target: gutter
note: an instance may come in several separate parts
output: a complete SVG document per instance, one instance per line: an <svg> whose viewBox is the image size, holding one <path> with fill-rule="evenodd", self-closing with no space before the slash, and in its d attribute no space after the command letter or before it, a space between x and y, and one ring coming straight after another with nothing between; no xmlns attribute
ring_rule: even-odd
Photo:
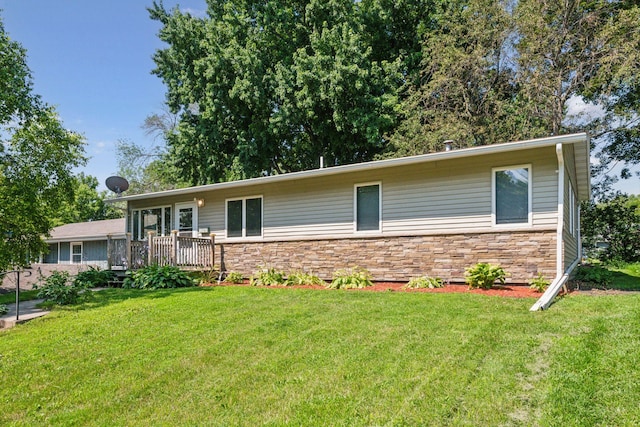
<svg viewBox="0 0 640 427"><path fill-rule="evenodd" d="M563 272L563 257L564 241L563 237L564 225L564 196L565 168L562 142L556 145L556 153L558 161L558 191L557 196L558 198L557 215L556 276L554 280L543 294L529 310L532 311L544 310L548 308L553 300L567 281L572 271L578 264L581 258L580 253L581 249L579 244L578 255L577 259Z"/></svg>

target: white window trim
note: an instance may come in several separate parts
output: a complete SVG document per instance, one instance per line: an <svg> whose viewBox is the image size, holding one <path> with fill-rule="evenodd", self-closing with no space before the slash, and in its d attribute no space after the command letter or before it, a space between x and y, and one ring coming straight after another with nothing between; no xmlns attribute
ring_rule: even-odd
<svg viewBox="0 0 640 427"><path fill-rule="evenodd" d="M172 217L175 215L172 209L172 205L160 205L156 206L137 208L131 210L131 218L130 222L132 237L133 240L145 240L147 237L146 233L143 237L133 236L134 226L134 212L137 211L139 212L138 217L138 233L142 232L142 217L141 212L142 210L161 209L169 209ZM161 231L165 229L165 215L164 210L161 215ZM170 224L169 229L171 229L174 224ZM163 236L162 232L159 236Z"/></svg>
<svg viewBox="0 0 640 427"><path fill-rule="evenodd" d="M192 231L192 237L199 237L198 208L199 210L197 203L193 201L187 202L181 202L175 203L173 213L173 229L179 231L179 223L180 219L178 213L181 208L192 208L192 220L193 224Z"/></svg>
<svg viewBox="0 0 640 427"><path fill-rule="evenodd" d="M225 199L225 238L232 241L235 240L258 239L262 239L264 232L264 199L263 195L254 195L245 197L233 198ZM246 236L246 201L250 199L261 199L261 224L260 235L252 236ZM234 201L239 201L240 199L242 202L242 236L235 237L231 237L227 236L228 230L228 203Z"/></svg>
<svg viewBox="0 0 640 427"><path fill-rule="evenodd" d="M518 228L531 227L533 223L532 193L533 185L533 175L532 164L521 164L519 165L512 165L501 167L494 167L491 171L491 216L492 226L498 228ZM496 221L496 172L510 170L515 169L528 169L528 218L527 222L520 223L498 224Z"/></svg>
<svg viewBox="0 0 640 427"><path fill-rule="evenodd" d="M69 246L70 252L70 264L82 264L83 262L83 242L70 242L70 248ZM74 253L73 249L75 245L80 247L80 254L79 252L80 257L80 261L78 262L74 262Z"/></svg>
<svg viewBox="0 0 640 427"><path fill-rule="evenodd" d="M373 182L358 183L354 184L353 197L353 231L359 235L364 234L378 234L382 233L382 207L383 203L382 196L382 181L377 181ZM378 230L363 230L359 231L357 221L357 191L359 187L373 186L371 185L378 185L379 210L378 215Z"/></svg>

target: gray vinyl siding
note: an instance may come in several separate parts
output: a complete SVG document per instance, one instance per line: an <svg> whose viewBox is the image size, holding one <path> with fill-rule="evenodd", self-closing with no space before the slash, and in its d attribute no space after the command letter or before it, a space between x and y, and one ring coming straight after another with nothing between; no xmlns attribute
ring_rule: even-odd
<svg viewBox="0 0 640 427"><path fill-rule="evenodd" d="M106 240L101 240L99 241L87 241L83 242L83 263L90 263L98 261L107 261L107 244Z"/></svg>
<svg viewBox="0 0 640 427"><path fill-rule="evenodd" d="M70 261L70 243L68 242L60 242L59 251L59 262L64 263L69 263Z"/></svg>
<svg viewBox="0 0 640 427"><path fill-rule="evenodd" d="M43 263L52 264L57 264L58 262L58 243L51 243L53 244L48 244L48 253L43 256Z"/></svg>
<svg viewBox="0 0 640 427"><path fill-rule="evenodd" d="M205 206L198 210L198 228L208 227L218 241L225 241L226 199L258 196L263 197L263 234L261 240L287 240L305 238L343 238L372 235L412 235L455 232L479 232L495 230L491 222L492 168L526 164L531 164L533 228L555 229L557 218L557 163L554 146L508 153L492 154L396 167L380 168L322 177L305 177L298 180L230 188L196 194L134 201L129 202L129 209L164 206L200 198L205 199ZM379 181L382 188L382 231L358 233L354 227L354 185ZM235 240L253 240L248 238Z"/></svg>
<svg viewBox="0 0 640 427"><path fill-rule="evenodd" d="M571 232L571 195L569 189L571 184L575 190L575 187L570 182L571 168L566 168L565 173L563 209L563 231L564 253L563 266L565 271L578 257L578 248L577 231ZM577 213L574 211L574 220L577 228L578 224ZM575 199L575 194L574 197L574 204L576 211L578 208L578 203Z"/></svg>

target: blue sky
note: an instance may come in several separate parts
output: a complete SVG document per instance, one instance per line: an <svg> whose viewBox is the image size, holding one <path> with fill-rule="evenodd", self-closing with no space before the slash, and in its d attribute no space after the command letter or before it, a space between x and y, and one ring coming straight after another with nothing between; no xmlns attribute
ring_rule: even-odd
<svg viewBox="0 0 640 427"><path fill-rule="evenodd" d="M141 126L145 117L154 112L161 112L164 100L165 88L160 79L150 73L154 66L151 55L164 44L156 37L161 25L150 19L146 8L152 4L152 0L117 0L97 1L75 0L0 0L0 12L7 34L27 50L27 63L32 72L35 93L41 95L44 101L55 106L66 128L83 134L87 142L86 150L90 160L81 171L97 177L103 190L105 179L117 171L116 142L122 138L148 147L154 144L153 138L145 136ZM178 6L195 14L205 14L206 0L164 0L165 8Z"/></svg>
<svg viewBox="0 0 640 427"><path fill-rule="evenodd" d="M164 44L156 37L161 25L150 19L146 8L152 4L152 0L106 0L101 1L69 0L0 0L1 16L9 36L20 43L27 51L28 65L32 72L35 92L41 95L44 101L55 106L66 127L84 135L87 142L86 150L90 160L81 171L97 177L103 190L105 179L117 171L116 144L119 140L128 140L144 146L151 146L156 142L145 134L140 125L149 114L163 111L165 88L160 79L150 72L155 67L151 55ZM178 6L183 10L202 17L206 9L206 0L164 0L165 7L171 9ZM629 193L640 193L640 179L636 177L622 182L616 188Z"/></svg>

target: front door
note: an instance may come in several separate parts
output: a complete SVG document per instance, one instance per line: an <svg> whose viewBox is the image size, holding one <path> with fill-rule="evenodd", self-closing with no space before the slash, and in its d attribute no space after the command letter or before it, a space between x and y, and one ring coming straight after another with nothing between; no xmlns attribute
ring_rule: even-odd
<svg viewBox="0 0 640 427"><path fill-rule="evenodd" d="M178 236L189 237L198 237L198 210L196 203L192 202L186 203L176 203L175 208L176 212L175 217L175 228L178 232Z"/></svg>

